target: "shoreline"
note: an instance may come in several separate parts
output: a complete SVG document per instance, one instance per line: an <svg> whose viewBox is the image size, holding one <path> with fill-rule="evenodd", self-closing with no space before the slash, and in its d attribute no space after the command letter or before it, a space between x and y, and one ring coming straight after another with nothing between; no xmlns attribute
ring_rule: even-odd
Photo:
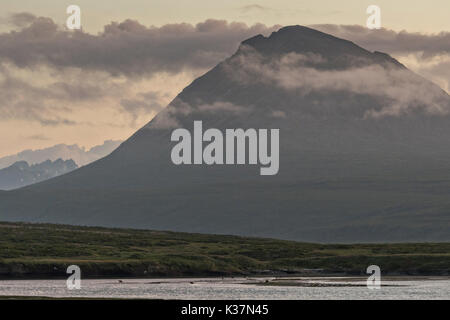
<svg viewBox="0 0 450 320"><path fill-rule="evenodd" d="M341 280L346 281L361 281L366 280L369 275L335 274L314 274L316 275L306 274L278 275L252 274L250 275L222 276L197 275L199 276L162 276L146 277L94 276L82 277L82 280L120 280L124 281L141 280L162 280L157 283L165 283L165 280L220 280L226 280L253 279L272 279L276 281L297 280L310 279L319 280L323 279L328 281L332 280L337 281ZM450 275L436 275L434 274L426 275L390 274L382 275L382 279L390 281L417 281L450 280ZM38 281L67 280L69 273L66 277L59 276L57 277L0 277L0 284L4 281Z"/></svg>

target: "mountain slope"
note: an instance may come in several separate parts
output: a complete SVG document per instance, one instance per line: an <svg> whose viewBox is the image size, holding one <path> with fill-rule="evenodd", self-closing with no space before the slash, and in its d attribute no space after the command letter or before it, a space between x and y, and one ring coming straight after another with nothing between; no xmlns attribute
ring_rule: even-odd
<svg viewBox="0 0 450 320"><path fill-rule="evenodd" d="M23 221L144 228L207 233L221 233L313 241L450 241L450 152L446 147L450 141L450 97L443 90L412 72L386 54L367 51L350 42L304 27L294 26L280 29L269 37L258 36L244 41L236 53L185 88L166 109L131 137L109 156L64 176L12 192L0 194L0 220ZM170 159L171 148L170 135L174 128L183 127L192 130L194 120L203 120L203 128L280 128L280 172L273 176L259 176L259 166L175 166Z"/></svg>

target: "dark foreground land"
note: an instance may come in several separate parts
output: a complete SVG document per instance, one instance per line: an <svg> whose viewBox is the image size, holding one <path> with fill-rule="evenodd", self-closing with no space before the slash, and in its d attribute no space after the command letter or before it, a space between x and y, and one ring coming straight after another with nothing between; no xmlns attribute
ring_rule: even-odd
<svg viewBox="0 0 450 320"><path fill-rule="evenodd" d="M211 235L153 231L42 224L0 223L0 278L51 278L66 277L66 268L70 265L75 264L81 267L83 277L156 277L242 275L286 275L290 274L321 275L339 274L346 275L363 275L370 264L380 265L383 274L400 275L450 275L450 243L369 244L316 244L277 240L217 235Z"/></svg>

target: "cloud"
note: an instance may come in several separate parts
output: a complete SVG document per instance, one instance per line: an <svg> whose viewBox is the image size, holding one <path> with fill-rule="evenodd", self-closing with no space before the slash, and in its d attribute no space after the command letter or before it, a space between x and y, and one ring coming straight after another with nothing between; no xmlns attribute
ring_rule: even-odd
<svg viewBox="0 0 450 320"><path fill-rule="evenodd" d="M275 118L286 118L286 113L284 111L278 110L274 110L276 111L272 111L271 116Z"/></svg>
<svg viewBox="0 0 450 320"><path fill-rule="evenodd" d="M239 114L251 111L251 107L245 107L234 104L229 102L217 101L211 104L201 104L197 107L196 111L204 113L212 112L214 113L219 112L223 112L235 114Z"/></svg>
<svg viewBox="0 0 450 320"><path fill-rule="evenodd" d="M371 64L357 65L343 70L323 69L316 67L326 62L325 58L315 55L304 55L292 53L268 60L253 49L249 47L242 50L242 54L231 59L227 70L233 71L227 73L233 80L244 84L260 82L271 87L277 87L287 91L294 91L298 94L305 96L313 92L323 92L328 91L330 95L341 92L349 92L353 94L373 96L385 100L381 108L371 108L371 106L360 106L360 110L365 110L364 117L377 118L387 116L396 116L418 112L436 115L446 115L450 113L449 97L440 89L407 69L387 65Z"/></svg>
<svg viewBox="0 0 450 320"><path fill-rule="evenodd" d="M414 71L439 85L443 89L450 93L450 55L438 55L430 58L424 59L420 53L412 53L401 57L404 64Z"/></svg>
<svg viewBox="0 0 450 320"><path fill-rule="evenodd" d="M43 69L38 70L39 72L27 70L22 71L16 67L3 64L0 68L0 108L1 120L23 120L37 122L44 126L74 125L79 122L68 118L74 110L74 105L89 104L107 97L118 95L125 91L120 86L107 80L101 81L104 77L77 72L56 73L51 70ZM51 79L46 82L45 77Z"/></svg>
<svg viewBox="0 0 450 320"><path fill-rule="evenodd" d="M251 5L246 5L241 7L240 10L241 12L246 13L253 11L271 11L272 9L268 7L257 4L249 4Z"/></svg>
<svg viewBox="0 0 450 320"><path fill-rule="evenodd" d="M39 65L43 64L58 68L82 68L86 70L104 71L114 75L139 76L147 76L159 72L177 73L185 69L208 69L235 51L238 45L242 40L260 33L266 34L279 28L277 26L269 27L259 23L249 27L243 23L231 23L221 20L209 20L193 25L185 23L164 25L160 27L147 27L134 20L127 20L120 23L113 22L105 26L103 32L96 35L89 34L82 31L70 31L58 26L54 21L48 18L40 17L34 19L30 16L25 19L25 14L21 14L22 19L15 16L14 20L17 25L22 20L31 22L20 30L0 34L0 62L9 62L21 68L33 68Z"/></svg>
<svg viewBox="0 0 450 320"><path fill-rule="evenodd" d="M149 91L137 94L135 98L131 98L121 99L120 104L124 112L128 113L132 118L132 126L136 126L136 121L140 115L150 114L153 113L155 114L162 110L165 106L164 102L162 102L166 96L164 96L160 93L155 91Z"/></svg>
<svg viewBox="0 0 450 320"><path fill-rule="evenodd" d="M3 22L14 27L13 31L0 34L0 108L1 120L21 120L37 122L43 126L76 125L80 120L74 120L75 115L102 102L121 115L118 119L123 123L127 121L132 128L142 124L142 120L160 111L178 93L158 88L153 90L143 87L142 82L155 82L154 79L165 78L162 74L170 75L173 83L182 74L192 73L190 81L200 72L204 72L234 52L242 40L260 33L266 34L277 29L277 26L268 27L259 23L251 26L241 23L229 23L225 21L211 19L195 25L185 23L169 24L159 27L147 27L134 20L127 20L119 23L113 22L105 26L103 31L95 35L79 31L70 31L58 25L50 18L36 16L29 13L19 13L6 17ZM178 90L178 86L174 84L172 90Z"/></svg>
<svg viewBox="0 0 450 320"><path fill-rule="evenodd" d="M158 27L146 26L134 20L109 23L99 34L92 34L82 31L70 31L56 24L52 19L23 12L9 16L0 22L14 27L13 31L0 33L0 121L19 120L34 122L47 127L86 125L86 116L93 125L107 117L94 115L102 110L110 116L103 121L116 126L120 125L134 128L148 121L167 104L189 82L235 52L241 41L259 34L267 35L281 27L256 24L251 26L241 23L210 19L194 25L185 23L169 24ZM351 40L364 47L392 53L409 67L437 83L448 91L450 81L449 32L429 35L385 30L371 31L359 26L317 25L318 29ZM285 56L299 61L284 61L281 66L300 62L301 58L312 66L322 63L320 56ZM233 111L234 106L223 104L201 106L206 111ZM157 121L163 126L175 124L169 113L163 113ZM279 84L289 84L295 75L287 69L285 79L278 77ZM270 9L256 4L241 7L242 10L261 11ZM306 69L317 81L316 85L320 84L323 74L315 74L312 70ZM368 70L360 70L362 75Z"/></svg>
<svg viewBox="0 0 450 320"><path fill-rule="evenodd" d="M311 27L334 36L349 40L369 50L386 52L395 57L411 69L433 81L449 92L450 92L450 32L445 31L433 34L415 33L404 31L397 32L392 30L385 29L371 30L365 27L357 25L340 25L323 24L319 25L312 25Z"/></svg>
<svg viewBox="0 0 450 320"><path fill-rule="evenodd" d="M184 109L182 105L177 108L172 105L170 105L152 119L152 121L148 124L147 124L146 128L161 129L170 129L177 128L181 126L180 122L177 119L177 114L183 113L185 109ZM187 108L186 112L190 114L190 106L186 105Z"/></svg>
<svg viewBox="0 0 450 320"><path fill-rule="evenodd" d="M42 134L34 134L36 135L27 136L26 138L31 140L35 140L44 141L50 140L50 138Z"/></svg>
<svg viewBox="0 0 450 320"><path fill-rule="evenodd" d="M9 16L6 20L21 30L0 34L0 62L9 62L20 68L33 68L43 64L57 68L81 68L85 70L103 71L113 75L140 76L147 76L160 72L177 73L185 69L208 69L233 53L241 41L258 34L268 34L277 30L281 26L267 26L259 23L251 26L241 23L210 19L195 25L184 23L164 25L160 27L148 27L134 20L129 19L122 22L113 22L105 26L103 31L95 35L79 31L73 32L60 27L51 19L24 12ZM398 32L386 29L372 30L356 25L339 25L323 24L311 26L317 29L354 42L365 48L402 56L413 53L419 53L423 59L450 54L450 32L443 32L435 34L412 33L405 31ZM257 4L251 4L240 8L244 10L265 10L269 8Z"/></svg>
<svg viewBox="0 0 450 320"><path fill-rule="evenodd" d="M233 115L247 113L253 110L253 106L245 106L237 105L233 103L224 101L216 101L212 103L203 103L199 100L194 106L178 98L176 98L170 105L157 115L149 125L154 129L170 129L180 127L182 126L179 120L178 121L180 115L184 117L195 114L196 116L220 113L224 115L231 114Z"/></svg>
<svg viewBox="0 0 450 320"><path fill-rule="evenodd" d="M331 34L337 37L352 41L361 46L369 50L386 52L390 54L406 54L414 52L422 52L424 57L431 57L437 55L450 54L450 32L442 32L435 34L413 33L405 31L398 32L384 28L376 30L376 29L371 30L365 27L358 25L341 25L321 24L319 25L312 25L311 27L320 31Z"/></svg>
<svg viewBox="0 0 450 320"><path fill-rule="evenodd" d="M21 12L19 13L14 13L9 16L5 18L0 18L0 24L8 25L13 27L22 28L27 26L34 22L37 18L36 16L30 13L26 12Z"/></svg>

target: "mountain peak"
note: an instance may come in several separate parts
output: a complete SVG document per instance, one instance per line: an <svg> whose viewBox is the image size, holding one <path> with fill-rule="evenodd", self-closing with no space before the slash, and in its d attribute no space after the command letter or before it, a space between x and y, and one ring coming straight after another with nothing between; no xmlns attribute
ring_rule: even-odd
<svg viewBox="0 0 450 320"><path fill-rule="evenodd" d="M271 57L283 55L291 53L306 54L313 53L327 59L330 63L328 66L332 68L347 68L350 66L355 66L354 60L358 60L357 64L361 62L365 64L375 63L380 64L388 64L392 66L403 67L399 62L385 53L375 52L373 53L361 47L350 41L333 36L314 29L299 25L293 25L284 27L274 32L270 36L265 37L261 34L248 39L242 42L241 49L237 52L242 52L243 47L251 47L259 53L265 56Z"/></svg>
<svg viewBox="0 0 450 320"><path fill-rule="evenodd" d="M321 37L325 38L327 37L336 38L332 36L319 31L314 29L299 25L293 25L291 26L287 26L281 28L277 31L272 32L270 36L266 37L261 34L255 36L243 41L242 44L252 45L260 43L265 40L277 40L283 38L295 38L311 36L317 37Z"/></svg>
<svg viewBox="0 0 450 320"><path fill-rule="evenodd" d="M299 49L298 45L309 46L318 45L319 43L329 45L332 43L344 44L362 49L351 42L347 40L341 39L314 29L299 25L293 25L284 27L274 32L268 37L266 37L260 34L242 42L243 45L249 45L255 48L273 46L277 44L286 46L286 48L294 48Z"/></svg>
<svg viewBox="0 0 450 320"><path fill-rule="evenodd" d="M303 38L309 37L313 37L325 39L336 39L343 40L338 38L337 38L329 34L324 33L315 29L300 25L292 25L290 26L282 27L277 31L273 32L270 36L271 37L305 37Z"/></svg>
<svg viewBox="0 0 450 320"><path fill-rule="evenodd" d="M407 70L397 70L387 55L368 51L350 42L301 26L283 28L267 37L260 35L245 41L237 53L195 80L147 125L137 132L109 156L65 175L23 189L0 194L0 212L2 220L64 223L146 228L206 233L221 233L312 241L354 242L399 241L449 241L448 213L450 209L447 193L438 191L450 187L450 169L450 151L446 147L450 133L450 97L435 85ZM258 165L175 165L171 160L174 143L170 136L177 128L192 129L194 122L200 120L204 129L214 128L224 133L228 129L280 129L279 148L280 172L270 178L260 176Z"/></svg>

